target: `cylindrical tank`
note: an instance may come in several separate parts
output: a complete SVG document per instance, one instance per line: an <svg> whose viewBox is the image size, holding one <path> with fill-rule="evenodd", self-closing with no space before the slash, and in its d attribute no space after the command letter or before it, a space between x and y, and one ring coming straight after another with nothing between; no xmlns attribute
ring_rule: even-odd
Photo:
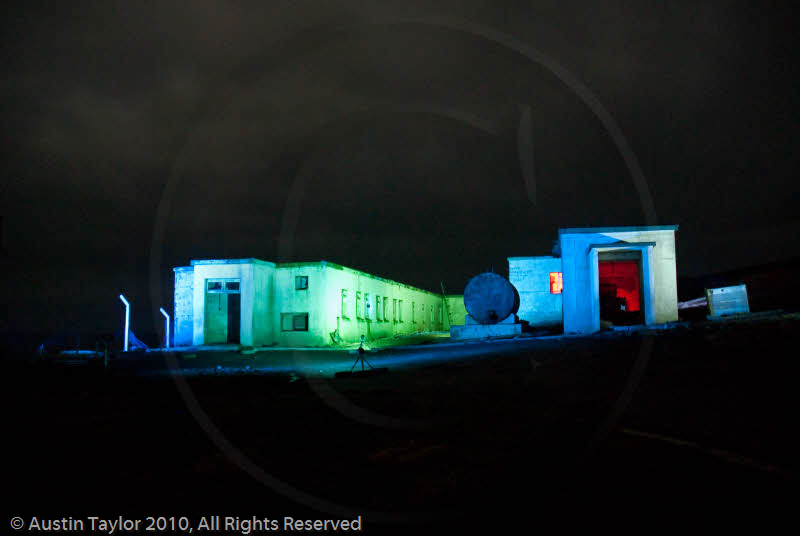
<svg viewBox="0 0 800 536"><path fill-rule="evenodd" d="M519 307L519 294L512 284L505 278L495 273L482 273L472 278L468 283L464 291L464 303L467 311L473 319L482 324L494 324L506 319L509 315L518 311Z"/></svg>

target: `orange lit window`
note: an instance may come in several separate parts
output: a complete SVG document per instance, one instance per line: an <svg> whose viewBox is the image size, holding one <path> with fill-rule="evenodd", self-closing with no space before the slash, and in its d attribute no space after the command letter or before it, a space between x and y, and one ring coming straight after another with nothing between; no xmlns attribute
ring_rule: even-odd
<svg viewBox="0 0 800 536"><path fill-rule="evenodd" d="M549 274L550 280L550 294L558 294L562 293L563 286L562 277L562 272L552 272Z"/></svg>

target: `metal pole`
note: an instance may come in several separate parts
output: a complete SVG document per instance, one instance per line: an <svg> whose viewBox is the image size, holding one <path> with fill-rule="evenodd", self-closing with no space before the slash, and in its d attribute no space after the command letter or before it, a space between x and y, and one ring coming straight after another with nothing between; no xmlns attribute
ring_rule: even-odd
<svg viewBox="0 0 800 536"><path fill-rule="evenodd" d="M129 345L129 335L130 313L130 304L122 294L119 295L121 301L125 304L126 310L125 322L124 341L124 351L127 352Z"/></svg>
<svg viewBox="0 0 800 536"><path fill-rule="evenodd" d="M170 318L166 311L161 307L160 311L165 318L165 349L170 347L169 343L170 337Z"/></svg>

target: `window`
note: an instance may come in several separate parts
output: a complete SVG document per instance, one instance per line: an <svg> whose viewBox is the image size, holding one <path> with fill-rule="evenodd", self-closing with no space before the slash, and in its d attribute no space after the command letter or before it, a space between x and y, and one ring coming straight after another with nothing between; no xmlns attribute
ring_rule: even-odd
<svg viewBox="0 0 800 536"><path fill-rule="evenodd" d="M297 314L293 316L293 327L294 331L308 331L308 313L304 314Z"/></svg>
<svg viewBox="0 0 800 536"><path fill-rule="evenodd" d="M364 304L364 318L368 320L370 319L370 308L369 293L365 293Z"/></svg>
<svg viewBox="0 0 800 536"><path fill-rule="evenodd" d="M415 306L415 302L412 301L411 318L412 323L416 322Z"/></svg>
<svg viewBox="0 0 800 536"><path fill-rule="evenodd" d="M347 304L348 293L347 289L341 289L341 317L344 319L350 319L347 315L348 303Z"/></svg>
<svg viewBox="0 0 800 536"><path fill-rule="evenodd" d="M380 296L376 296L376 320L380 322L382 319L381 297Z"/></svg>
<svg viewBox="0 0 800 536"><path fill-rule="evenodd" d="M206 280L206 288L208 293L240 293L240 281L237 279L214 279L212 280Z"/></svg>
<svg viewBox="0 0 800 536"><path fill-rule="evenodd" d="M424 326L426 322L425 307L425 303L421 304L421 317L423 326Z"/></svg>
<svg viewBox="0 0 800 536"><path fill-rule="evenodd" d="M295 289L298 290L303 290L308 289L308 276L296 276L295 279Z"/></svg>
<svg viewBox="0 0 800 536"><path fill-rule="evenodd" d="M389 298L384 296L383 301L383 313L382 311L384 321L389 321L388 312L388 304Z"/></svg>
<svg viewBox="0 0 800 536"><path fill-rule="evenodd" d="M397 309L397 299L393 299L392 304L392 317L393 323L397 323L398 322Z"/></svg>
<svg viewBox="0 0 800 536"><path fill-rule="evenodd" d="M281 331L308 331L308 313L281 313Z"/></svg>
<svg viewBox="0 0 800 536"><path fill-rule="evenodd" d="M398 314L399 320L399 322L403 323L403 300L399 300L398 303L398 310L399 316Z"/></svg>
<svg viewBox="0 0 800 536"><path fill-rule="evenodd" d="M549 276L550 282L550 294L558 294L562 293L563 285L562 272L550 272Z"/></svg>
<svg viewBox="0 0 800 536"><path fill-rule="evenodd" d="M357 291L356 294L356 318L361 320L362 316L361 295L361 291Z"/></svg>

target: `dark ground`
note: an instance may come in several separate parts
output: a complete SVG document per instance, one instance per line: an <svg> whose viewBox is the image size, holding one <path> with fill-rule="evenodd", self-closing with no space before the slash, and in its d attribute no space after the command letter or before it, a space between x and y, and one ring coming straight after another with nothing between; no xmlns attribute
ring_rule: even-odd
<svg viewBox="0 0 800 536"><path fill-rule="evenodd" d="M497 532L499 526L567 533L606 530L641 533L752 528L769 534L793 526L798 494L798 349L800 320L793 315L741 323L705 323L658 333L591 337L419 369L397 370L375 378L329 380L328 384L357 406L392 417L415 420L419 428L395 428L359 422L337 411L317 394L320 384L283 375L192 377L186 379L200 405L224 437L263 471L301 491L350 509L333 513L314 511L265 486L235 464L198 425L171 378L107 377L98 369L49 367L6 358L3 368L5 517L160 516L204 516L347 518L363 513L365 533L422 533ZM435 520L409 526L396 519L387 524L369 515L368 510L417 520L429 514Z"/></svg>

